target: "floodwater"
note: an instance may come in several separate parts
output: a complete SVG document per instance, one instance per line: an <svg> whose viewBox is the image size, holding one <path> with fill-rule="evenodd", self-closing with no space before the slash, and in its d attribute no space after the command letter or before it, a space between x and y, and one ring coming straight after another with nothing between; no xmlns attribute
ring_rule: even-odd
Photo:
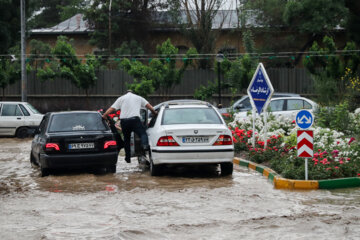
<svg viewBox="0 0 360 240"><path fill-rule="evenodd" d="M165 176L151 177L147 168L143 165L139 165L135 158L128 165L120 155L116 174L105 174L101 172L59 172L41 179L39 169L30 166L29 158L31 139L20 140L15 138L0 138L0 239L182 239L340 239L360 239L360 188L334 190L300 191L287 191L273 189L272 185L259 173L236 166L232 177L222 177L218 175L218 169L211 167L193 169L189 168L172 168Z"/></svg>

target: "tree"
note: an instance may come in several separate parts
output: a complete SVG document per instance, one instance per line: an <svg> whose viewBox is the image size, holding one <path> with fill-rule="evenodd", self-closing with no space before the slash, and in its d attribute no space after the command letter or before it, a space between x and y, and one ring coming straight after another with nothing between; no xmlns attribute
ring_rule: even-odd
<svg viewBox="0 0 360 240"><path fill-rule="evenodd" d="M294 33L304 33L307 37L306 41L300 49L300 52L303 52L310 47L315 40L320 39L324 36L329 34L337 27L343 27L346 22L349 11L345 6L344 0L319 0L315 1L309 0L303 0L299 1L289 1L287 2L283 16L284 21ZM295 61L296 62L300 61L303 54L299 53Z"/></svg>
<svg viewBox="0 0 360 240"><path fill-rule="evenodd" d="M79 13L84 13L87 7L91 0L50 0L52 1L46 0L30 0L31 4L32 2L36 11L36 12L30 19L29 25L33 28L40 28L51 27Z"/></svg>
<svg viewBox="0 0 360 240"><path fill-rule="evenodd" d="M319 0L315 1L309 0L298 0L294 1L282 0L246 0L241 1L245 6L245 14L249 14L256 19L256 25L261 26L263 36L267 45L261 49L261 52L298 52L297 55L286 58L280 58L272 57L272 64L276 66L283 65L290 66L297 65L300 61L302 57L302 52L306 51L312 44L315 41L321 40L324 36L330 34L338 27L344 27L348 19L348 9L345 5L345 0ZM287 36L282 36L285 31Z"/></svg>
<svg viewBox="0 0 360 240"><path fill-rule="evenodd" d="M87 10L85 16L94 30L91 36L91 43L97 46L101 49L107 49L110 53L124 41L128 41L135 40L139 43L144 44L146 43L148 31L151 23L151 16L150 11L156 9L161 8L163 4L161 0L111 0L113 1L105 0L93 0L90 6Z"/></svg>
<svg viewBox="0 0 360 240"><path fill-rule="evenodd" d="M331 37L325 36L322 42L323 47L320 47L316 40L310 49L310 54L304 58L303 63L314 79L314 83L315 91L318 96L318 102L325 105L333 103L337 103L342 101L349 97L349 87L351 83L349 80L358 77L357 73L359 69L360 61L360 57L356 51L356 46L354 42L348 42L343 50L343 56L337 54L338 49L336 47L334 41Z"/></svg>
<svg viewBox="0 0 360 240"><path fill-rule="evenodd" d="M8 52L9 48L13 46L20 38L20 1L16 0L0 0L0 55Z"/></svg>
<svg viewBox="0 0 360 240"><path fill-rule="evenodd" d="M60 77L69 80L77 87L85 90L87 97L89 88L95 85L97 78L94 70L98 67L98 62L94 55L86 55L85 63L81 61L83 60L77 58L75 51L71 43L67 38L63 36L59 36L55 46L54 47L51 52L56 60L49 63L44 66L44 68L39 70L37 76L42 80L51 80L56 77Z"/></svg>
<svg viewBox="0 0 360 240"><path fill-rule="evenodd" d="M192 57L194 59L198 54L194 48L190 48L183 59L183 65L179 68L176 67L176 59L178 55L178 49L172 45L170 39L169 39L157 47L158 58L151 59L147 66L139 61L132 61L126 58L121 63L121 67L129 74L134 77L134 83L129 85L129 88L138 94L145 97L155 91L159 91L160 94L166 98L168 97L174 86L175 86L181 82L183 74L187 67L193 63Z"/></svg>
<svg viewBox="0 0 360 240"><path fill-rule="evenodd" d="M7 86L12 84L14 83L21 78L21 74L20 65L18 60L2 59L0 62L0 86L2 89L2 98L4 101L5 97L5 90Z"/></svg>
<svg viewBox="0 0 360 240"><path fill-rule="evenodd" d="M359 17L360 9L360 2L358 1L349 0L345 0L345 4L346 6L349 10L348 21L346 27L348 34L350 39L355 42L359 47L360 45L360 15Z"/></svg>
<svg viewBox="0 0 360 240"><path fill-rule="evenodd" d="M245 91L251 80L257 66L258 61L254 57L256 50L254 43L253 37L251 31L247 30L243 35L243 40L245 48L246 54L232 61L226 58L220 65L221 73L219 73L225 77L221 81L221 90L231 89L233 94L239 91ZM195 99L208 100L212 98L213 94L217 93L218 89L219 78L214 82L208 82L208 86L202 86L196 90L194 95ZM219 69L216 64L215 72L218 73Z"/></svg>
<svg viewBox="0 0 360 240"><path fill-rule="evenodd" d="M51 47L50 45L41 41L34 39L32 39L29 44L30 48L30 53L28 65L31 67L31 70L35 70L35 73L38 69L39 68L43 68L45 64L50 62L52 60Z"/></svg>
<svg viewBox="0 0 360 240"><path fill-rule="evenodd" d="M191 42L199 54L208 54L214 52L215 44L226 17L226 13L218 19L217 27L213 24L218 14L219 9L226 0L168 0L170 8L173 13L174 22L180 26L182 32ZM200 68L210 68L212 63L209 59L205 58L200 60ZM183 21L180 16L182 11L184 11L186 16L186 21Z"/></svg>

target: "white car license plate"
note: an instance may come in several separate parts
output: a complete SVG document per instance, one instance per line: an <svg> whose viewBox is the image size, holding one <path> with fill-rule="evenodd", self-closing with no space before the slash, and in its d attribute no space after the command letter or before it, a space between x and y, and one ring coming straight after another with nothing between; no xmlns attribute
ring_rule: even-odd
<svg viewBox="0 0 360 240"><path fill-rule="evenodd" d="M94 148L94 143L73 143L68 145L69 149L89 149Z"/></svg>
<svg viewBox="0 0 360 240"><path fill-rule="evenodd" d="M205 136L200 137L186 136L187 137L183 137L182 140L183 143L208 143L209 141L209 137Z"/></svg>

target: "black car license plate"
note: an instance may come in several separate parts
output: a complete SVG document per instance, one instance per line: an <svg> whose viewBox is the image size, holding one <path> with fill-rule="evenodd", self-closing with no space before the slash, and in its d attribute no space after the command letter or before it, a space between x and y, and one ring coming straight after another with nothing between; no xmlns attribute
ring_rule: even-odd
<svg viewBox="0 0 360 240"><path fill-rule="evenodd" d="M72 143L68 145L68 147L70 150L77 149L91 149L95 147L94 143L92 142L88 143Z"/></svg>

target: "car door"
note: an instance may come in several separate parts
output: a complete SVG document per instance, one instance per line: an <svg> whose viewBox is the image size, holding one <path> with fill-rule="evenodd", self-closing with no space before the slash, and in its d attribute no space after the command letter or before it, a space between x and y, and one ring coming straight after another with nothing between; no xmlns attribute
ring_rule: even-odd
<svg viewBox="0 0 360 240"><path fill-rule="evenodd" d="M132 132L131 135L130 143L131 157L140 156L142 155L141 141L140 137ZM147 109L141 109L140 112L140 119L145 129L147 129L148 117L148 113Z"/></svg>
<svg viewBox="0 0 360 240"><path fill-rule="evenodd" d="M269 112L274 115L277 116L281 116L285 114L284 108L285 106L285 100L283 99L272 99L269 105Z"/></svg>
<svg viewBox="0 0 360 240"><path fill-rule="evenodd" d="M15 103L5 103L1 105L0 122L0 134L3 135L15 135L16 129L21 126L23 126L25 122L23 113L21 111L20 107Z"/></svg>
<svg viewBox="0 0 360 240"><path fill-rule="evenodd" d="M296 114L300 111L299 110L306 108L304 106L304 100L302 99L287 99L286 106L286 111L285 115L287 118L294 119L296 118ZM308 109L308 106L307 107Z"/></svg>
<svg viewBox="0 0 360 240"><path fill-rule="evenodd" d="M48 120L49 115L45 115L42 120L37 130L36 129L36 133L32 142L32 149L34 156L38 156L40 154L42 146L45 142L46 141L45 138L46 131Z"/></svg>

